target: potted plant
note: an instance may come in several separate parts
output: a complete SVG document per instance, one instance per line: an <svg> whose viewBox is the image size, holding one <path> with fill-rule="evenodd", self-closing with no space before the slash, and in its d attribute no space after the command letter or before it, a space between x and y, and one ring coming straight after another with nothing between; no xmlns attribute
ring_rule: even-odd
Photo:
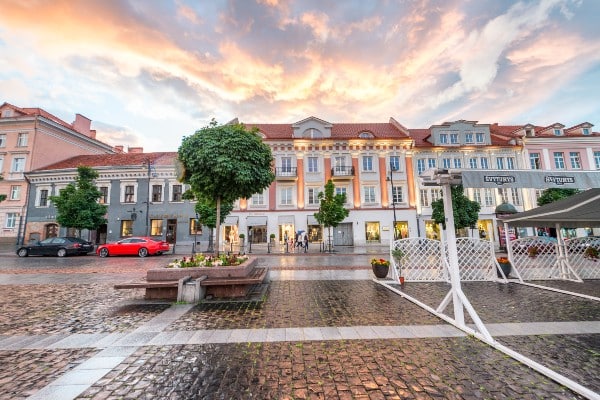
<svg viewBox="0 0 600 400"><path fill-rule="evenodd" d="M505 277L508 278L512 268L510 261L505 257L500 257L496 259ZM497 275L498 277L502 277L500 271L497 271Z"/></svg>
<svg viewBox="0 0 600 400"><path fill-rule="evenodd" d="M273 233L271 233L270 236L270 241L273 242L274 242L276 235Z"/></svg>
<svg viewBox="0 0 600 400"><path fill-rule="evenodd" d="M373 258L371 261L372 268L374 275L378 278L385 278L387 275L389 271L390 262L387 260L380 258L379 259Z"/></svg>
<svg viewBox="0 0 600 400"><path fill-rule="evenodd" d="M587 247L584 253L584 258L587 258L595 262L596 261L600 258L600 253L598 249L590 246L591 247Z"/></svg>
<svg viewBox="0 0 600 400"><path fill-rule="evenodd" d="M533 245L534 246L529 246L527 250L528 256L534 258L538 256L540 252L539 248L537 246Z"/></svg>

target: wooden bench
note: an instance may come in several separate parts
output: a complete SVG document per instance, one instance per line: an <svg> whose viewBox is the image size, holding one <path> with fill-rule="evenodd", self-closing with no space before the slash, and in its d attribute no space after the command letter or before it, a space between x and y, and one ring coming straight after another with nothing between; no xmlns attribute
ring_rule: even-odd
<svg viewBox="0 0 600 400"><path fill-rule="evenodd" d="M201 286L205 286L207 290L206 295L211 295L216 298L229 297L245 297L253 286L264 282L268 274L268 268L254 268L247 277L217 277L204 279L200 283Z"/></svg>

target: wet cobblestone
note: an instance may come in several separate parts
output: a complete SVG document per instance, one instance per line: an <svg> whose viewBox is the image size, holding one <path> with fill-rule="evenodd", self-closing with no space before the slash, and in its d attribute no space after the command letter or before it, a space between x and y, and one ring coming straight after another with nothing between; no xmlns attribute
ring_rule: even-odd
<svg viewBox="0 0 600 400"><path fill-rule="evenodd" d="M125 301L143 297L143 290L125 291L114 290L110 284L86 284L82 285L5 285L0 292L0 334L10 335L27 334L84 333L122 332L132 330L169 307L169 304L129 304Z"/></svg>
<svg viewBox="0 0 600 400"><path fill-rule="evenodd" d="M0 351L0 400L18 400L26 398L52 381L94 355L99 350L91 349L58 349L56 350L32 350L10 351Z"/></svg>
<svg viewBox="0 0 600 400"><path fill-rule="evenodd" d="M586 387L600 393L600 334L594 335L550 335L497 337L498 341L545 366L562 374L577 382L584 383Z"/></svg>
<svg viewBox="0 0 600 400"><path fill-rule="evenodd" d="M81 395L80 399L312 399L577 399L584 398L577 395L474 339L464 338L303 342L224 345L210 345L147 347L141 348L123 363L120 370L114 370Z"/></svg>
<svg viewBox="0 0 600 400"><path fill-rule="evenodd" d="M392 325L441 324L443 321L419 307L371 281L271 281L265 302L234 303L202 303L189 312L168 328L168 330L225 329L246 328L269 328L319 326Z"/></svg>
<svg viewBox="0 0 600 400"><path fill-rule="evenodd" d="M462 282L462 289L484 323L519 322L586 321L600 321L600 303L596 301L513 283L505 284L490 282ZM402 289L402 291L436 309L450 289L450 285L443 283L406 283ZM600 280L586 282L586 290L597 290L596 294L600 294ZM451 304L444 312L449 315L454 315Z"/></svg>

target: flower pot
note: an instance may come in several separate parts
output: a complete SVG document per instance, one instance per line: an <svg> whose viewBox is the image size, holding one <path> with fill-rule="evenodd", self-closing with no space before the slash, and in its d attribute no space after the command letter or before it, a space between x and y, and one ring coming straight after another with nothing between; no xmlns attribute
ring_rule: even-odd
<svg viewBox="0 0 600 400"><path fill-rule="evenodd" d="M499 265L501 269L505 276L506 277L508 277L510 273L512 268L510 263L499 263ZM498 272L497 270L497 275L498 277L502 277L502 275L499 270Z"/></svg>
<svg viewBox="0 0 600 400"><path fill-rule="evenodd" d="M401 285L404 285L405 281L405 278L401 276L400 278L399 276L399 281Z"/></svg>
<svg viewBox="0 0 600 400"><path fill-rule="evenodd" d="M378 278L385 278L387 275L389 271L389 267L388 265L376 264L372 264L372 268L374 275Z"/></svg>

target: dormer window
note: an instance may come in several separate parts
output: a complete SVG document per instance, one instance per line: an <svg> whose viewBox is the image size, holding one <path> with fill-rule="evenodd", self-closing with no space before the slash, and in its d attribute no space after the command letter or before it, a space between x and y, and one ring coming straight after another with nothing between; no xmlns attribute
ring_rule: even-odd
<svg viewBox="0 0 600 400"><path fill-rule="evenodd" d="M6 118L11 117L12 115L12 110L10 109L4 109L6 110L2 110L1 117Z"/></svg>
<svg viewBox="0 0 600 400"><path fill-rule="evenodd" d="M476 143L480 144L484 143L484 134L482 133L476 133Z"/></svg>
<svg viewBox="0 0 600 400"><path fill-rule="evenodd" d="M444 133L440 134L440 143L443 144L447 144L448 142L448 134Z"/></svg>
<svg viewBox="0 0 600 400"><path fill-rule="evenodd" d="M527 129L525 132L526 137L534 137L534 130L532 129Z"/></svg>
<svg viewBox="0 0 600 400"><path fill-rule="evenodd" d="M465 143L470 144L474 143L473 133L466 133L465 136Z"/></svg>
<svg viewBox="0 0 600 400"><path fill-rule="evenodd" d="M364 131L359 134L359 138L362 139L374 139L374 135L370 132Z"/></svg>
<svg viewBox="0 0 600 400"><path fill-rule="evenodd" d="M451 133L450 136L450 143L453 144L458 144L458 134L456 133Z"/></svg>
<svg viewBox="0 0 600 400"><path fill-rule="evenodd" d="M310 128L306 130L303 133L302 137L304 138L308 138L312 139L321 138L323 137L323 135L321 131L315 128Z"/></svg>
<svg viewBox="0 0 600 400"><path fill-rule="evenodd" d="M590 129L588 128L583 128L582 131L583 135L589 135L590 133Z"/></svg>
<svg viewBox="0 0 600 400"><path fill-rule="evenodd" d="M562 134L562 130L557 128L556 127L553 131L555 136L561 136Z"/></svg>

